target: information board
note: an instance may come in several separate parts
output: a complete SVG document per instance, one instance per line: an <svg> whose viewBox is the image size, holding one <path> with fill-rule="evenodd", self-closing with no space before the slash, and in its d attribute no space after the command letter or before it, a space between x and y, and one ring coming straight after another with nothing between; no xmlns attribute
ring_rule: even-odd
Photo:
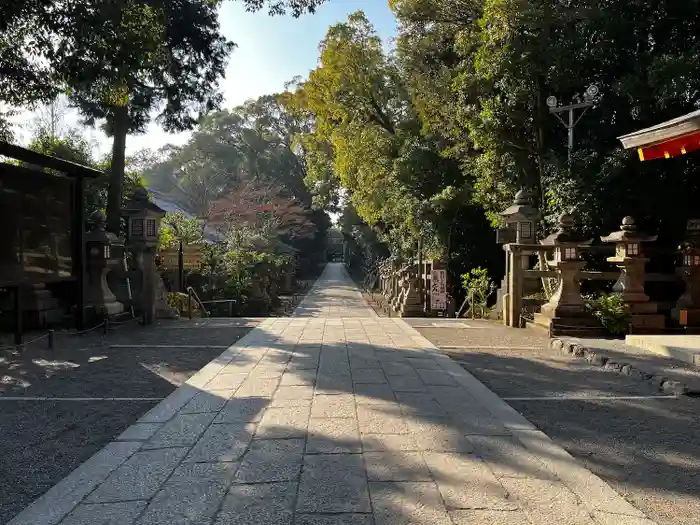
<svg viewBox="0 0 700 525"><path fill-rule="evenodd" d="M185 245L183 248L183 269L190 270L199 270L201 266L202 254L202 250L201 245ZM164 249L160 252L161 260L161 268L178 270L179 247Z"/></svg>
<svg viewBox="0 0 700 525"><path fill-rule="evenodd" d="M433 269L431 272L431 287L430 292L431 310L436 311L443 310L447 310L447 272L443 269Z"/></svg>

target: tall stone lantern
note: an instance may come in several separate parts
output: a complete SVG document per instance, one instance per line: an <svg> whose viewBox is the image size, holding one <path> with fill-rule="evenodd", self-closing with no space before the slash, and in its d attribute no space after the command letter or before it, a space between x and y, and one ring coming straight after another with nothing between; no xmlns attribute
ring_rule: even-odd
<svg viewBox="0 0 700 525"><path fill-rule="evenodd" d="M685 290L678 300L675 306L671 311L671 316L683 326L700 326L700 220L688 220L686 230L686 239L680 251L681 257L680 265L676 269L676 274L682 278L685 284Z"/></svg>
<svg viewBox="0 0 700 525"><path fill-rule="evenodd" d="M585 267L585 263L580 257L580 248L591 244L592 239L586 240L574 230L574 222L571 216L565 213L560 216L558 230L541 241L542 245L553 247L553 260L549 261L549 265L555 269L559 275L559 285L547 304L542 306L541 312L551 318L558 317L564 317L582 314L585 310L585 304L580 292L580 286L576 275Z"/></svg>
<svg viewBox="0 0 700 525"><path fill-rule="evenodd" d="M659 305L650 301L644 290L645 274L645 264L650 260L643 255L642 243L655 241L658 237L638 232L635 221L631 216L626 216L622 221L621 229L606 236L601 236L601 241L607 243L615 243L616 251L614 256L606 259L615 264L620 270L620 275L612 290L621 295L628 308L631 318L631 328L658 329L664 329L664 316L657 313Z"/></svg>
<svg viewBox="0 0 700 525"><path fill-rule="evenodd" d="M148 191L142 187L135 190L133 197L126 203L123 214L127 219L128 244L133 253L137 268L141 271L142 279L141 292L137 299L137 306L143 313L145 324L151 324L156 317L156 279L159 278L155 261L160 223L166 212L149 200Z"/></svg>
<svg viewBox="0 0 700 525"><path fill-rule="evenodd" d="M512 205L500 214L506 227L497 230L497 242L504 245L503 248L506 253L505 276L497 293L497 302L496 309L501 310L504 322L509 326L519 326L519 319L513 319L512 302L518 303L516 308L519 312L519 304L523 295L529 291L535 291L526 289L530 285L536 285L536 281L524 281L518 277L524 270L528 270L530 266L530 258L535 252L531 250L518 248L512 249L511 244L536 244L536 226L539 215L538 209L533 206L534 195L525 189L520 189L516 194ZM516 285L510 283L515 279Z"/></svg>
<svg viewBox="0 0 700 525"><path fill-rule="evenodd" d="M112 256L112 248L120 244L116 235L106 230L106 217L103 211L97 210L90 216L94 225L93 230L86 235L85 239L87 247L87 261L88 285L86 291L86 307L99 315L113 315L125 311L122 303L118 302L116 297L109 287L106 275L111 271L120 267L120 260Z"/></svg>

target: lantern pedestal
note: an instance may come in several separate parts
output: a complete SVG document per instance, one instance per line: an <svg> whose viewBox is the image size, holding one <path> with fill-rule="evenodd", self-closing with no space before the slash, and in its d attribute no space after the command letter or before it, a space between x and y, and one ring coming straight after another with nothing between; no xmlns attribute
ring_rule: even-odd
<svg viewBox="0 0 700 525"><path fill-rule="evenodd" d="M585 266L585 261L555 261L550 263L559 272L559 283L556 290L548 302L541 307L541 312L534 315L535 324L547 329L552 336L570 335L575 336L585 335L590 336L600 335L604 331L597 319L586 310L584 301L580 292L580 287L577 275Z"/></svg>
<svg viewBox="0 0 700 525"><path fill-rule="evenodd" d="M684 266L676 269L676 274L682 278L685 284L685 291L678 300L675 307L671 311L672 318L685 326L700 326L700 266Z"/></svg>
<svg viewBox="0 0 700 525"><path fill-rule="evenodd" d="M423 317L423 312L420 295L418 294L417 279L412 276L404 281L404 291L403 300L400 306L400 317Z"/></svg>
<svg viewBox="0 0 700 525"><path fill-rule="evenodd" d="M663 315L658 313L658 304L651 301L644 291L644 279L645 271L644 267L648 259L643 258L615 257L609 257L608 261L616 264L620 270L620 275L612 290L622 296L630 315L630 330L637 333L641 330L648 330L652 331L663 330L665 326L665 319Z"/></svg>
<svg viewBox="0 0 700 525"><path fill-rule="evenodd" d="M87 252L87 284L85 292L85 303L86 309L101 317L120 314L124 312L124 305L119 302L109 286L107 277L110 271L119 268L120 262L112 257L112 246L118 243L116 235L106 230L106 218L104 212L96 211L91 217L94 223L94 229L86 235Z"/></svg>

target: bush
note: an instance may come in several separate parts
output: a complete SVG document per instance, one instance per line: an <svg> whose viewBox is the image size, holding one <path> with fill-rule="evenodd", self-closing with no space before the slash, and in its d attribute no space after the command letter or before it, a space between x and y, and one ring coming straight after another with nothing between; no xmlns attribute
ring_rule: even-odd
<svg viewBox="0 0 700 525"><path fill-rule="evenodd" d="M181 316L188 316L188 294L176 292L170 292L167 296L167 306L177 309ZM192 302L192 310L194 316L199 316L201 312L195 299Z"/></svg>
<svg viewBox="0 0 700 525"><path fill-rule="evenodd" d="M497 287L488 276L487 269L478 267L462 275L462 285L466 293L466 297L469 304L469 311L473 317L483 318L487 316L488 308L488 299Z"/></svg>
<svg viewBox="0 0 700 525"><path fill-rule="evenodd" d="M585 297L586 307L600 322L607 331L614 335L620 335L624 334L628 331L630 322L629 315L621 294L617 293L608 294L590 295Z"/></svg>

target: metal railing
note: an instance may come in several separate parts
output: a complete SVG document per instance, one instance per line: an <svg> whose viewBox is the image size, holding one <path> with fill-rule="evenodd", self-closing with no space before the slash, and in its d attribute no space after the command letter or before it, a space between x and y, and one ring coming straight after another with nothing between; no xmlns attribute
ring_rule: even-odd
<svg viewBox="0 0 700 525"><path fill-rule="evenodd" d="M186 290L187 292L188 298L187 302L188 318L192 320L193 316L192 302L194 298L195 299L201 311L203 316L209 316L209 313L205 307L204 304L198 296L195 290L189 285Z"/></svg>

